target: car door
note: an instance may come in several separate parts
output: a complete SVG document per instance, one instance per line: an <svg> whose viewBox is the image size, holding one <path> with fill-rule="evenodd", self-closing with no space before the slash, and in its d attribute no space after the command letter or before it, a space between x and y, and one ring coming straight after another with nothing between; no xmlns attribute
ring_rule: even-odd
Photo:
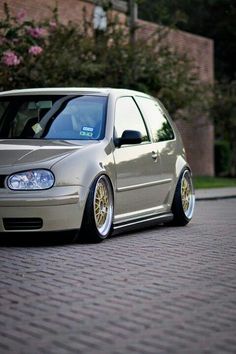
<svg viewBox="0 0 236 354"><path fill-rule="evenodd" d="M137 130L141 132L142 136L142 143L133 145L124 145L115 148L114 155L117 182L116 187L115 210L115 221L124 221L131 218L140 217L157 213L163 211L163 199L164 197L162 183L162 170L159 152L155 150L147 127L139 109L133 97L129 96L117 98L115 110L115 138L120 138L125 130Z"/></svg>
<svg viewBox="0 0 236 354"><path fill-rule="evenodd" d="M135 99L140 108L141 111L150 127L151 132L153 141L153 151L157 152L158 155L161 161L162 175L163 185L164 189L164 198L162 202L165 203L165 201L168 197L172 182L175 177L175 168L177 155L176 150L176 141L174 131L170 123L168 114L160 102L150 97L146 97L136 96Z"/></svg>

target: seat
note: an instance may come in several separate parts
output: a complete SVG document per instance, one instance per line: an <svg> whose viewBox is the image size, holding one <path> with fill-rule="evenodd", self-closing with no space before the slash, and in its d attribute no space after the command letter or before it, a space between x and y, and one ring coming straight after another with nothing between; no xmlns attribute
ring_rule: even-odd
<svg viewBox="0 0 236 354"><path fill-rule="evenodd" d="M38 117L37 116L35 117L29 118L26 122L24 127L21 133L20 134L20 138L33 138L35 134L35 132L32 128L35 124L41 121L41 120L49 110L50 109L40 109Z"/></svg>
<svg viewBox="0 0 236 354"><path fill-rule="evenodd" d="M34 117L29 119L28 119L19 137L22 138L33 138L34 134L35 136L35 132L32 128L38 121L38 117Z"/></svg>

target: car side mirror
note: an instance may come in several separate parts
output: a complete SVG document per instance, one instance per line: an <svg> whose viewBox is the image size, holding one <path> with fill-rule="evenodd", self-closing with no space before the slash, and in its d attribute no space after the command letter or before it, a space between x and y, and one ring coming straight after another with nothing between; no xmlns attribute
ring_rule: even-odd
<svg viewBox="0 0 236 354"><path fill-rule="evenodd" d="M122 135L121 138L116 139L115 145L119 147L122 145L131 144L140 144L142 141L142 136L140 132L139 131L131 130L125 130Z"/></svg>

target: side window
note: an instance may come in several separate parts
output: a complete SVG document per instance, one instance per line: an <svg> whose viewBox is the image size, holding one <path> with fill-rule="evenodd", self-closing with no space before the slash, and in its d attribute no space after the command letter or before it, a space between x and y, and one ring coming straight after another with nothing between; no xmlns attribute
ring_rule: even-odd
<svg viewBox="0 0 236 354"><path fill-rule="evenodd" d="M115 133L117 138L120 138L125 130L136 130L142 133L142 140L143 142L148 141L150 140L148 136L147 130L140 112L136 104L132 98L133 97L122 97L117 100L116 104L115 117Z"/></svg>
<svg viewBox="0 0 236 354"><path fill-rule="evenodd" d="M157 142L165 141L174 139L174 133L169 122L165 115L165 114L159 105L155 100L143 97L136 97L137 102L140 107L142 112L143 112L145 117L149 122L151 129L154 141Z"/></svg>

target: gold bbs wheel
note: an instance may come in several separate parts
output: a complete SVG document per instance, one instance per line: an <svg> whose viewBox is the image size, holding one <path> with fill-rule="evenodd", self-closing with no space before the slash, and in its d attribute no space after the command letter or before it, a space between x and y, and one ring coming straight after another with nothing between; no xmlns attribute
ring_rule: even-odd
<svg viewBox="0 0 236 354"><path fill-rule="evenodd" d="M191 174L190 170L186 168L182 173L179 178L176 188L174 197L171 209L173 214L173 218L172 225L176 225L181 226L187 225L192 218L194 210L195 202L195 196L194 191Z"/></svg>
<svg viewBox="0 0 236 354"><path fill-rule="evenodd" d="M113 200L111 188L110 184L106 176L101 176L97 181L95 188L94 195L93 205L94 211L94 216L96 227L98 231L101 235L105 237L109 233L113 220Z"/></svg>
<svg viewBox="0 0 236 354"><path fill-rule="evenodd" d="M191 219L193 214L194 207L195 201L195 197L194 192L191 175L189 170L185 170L182 176L181 183L181 197L182 205L185 216L189 219Z"/></svg>

